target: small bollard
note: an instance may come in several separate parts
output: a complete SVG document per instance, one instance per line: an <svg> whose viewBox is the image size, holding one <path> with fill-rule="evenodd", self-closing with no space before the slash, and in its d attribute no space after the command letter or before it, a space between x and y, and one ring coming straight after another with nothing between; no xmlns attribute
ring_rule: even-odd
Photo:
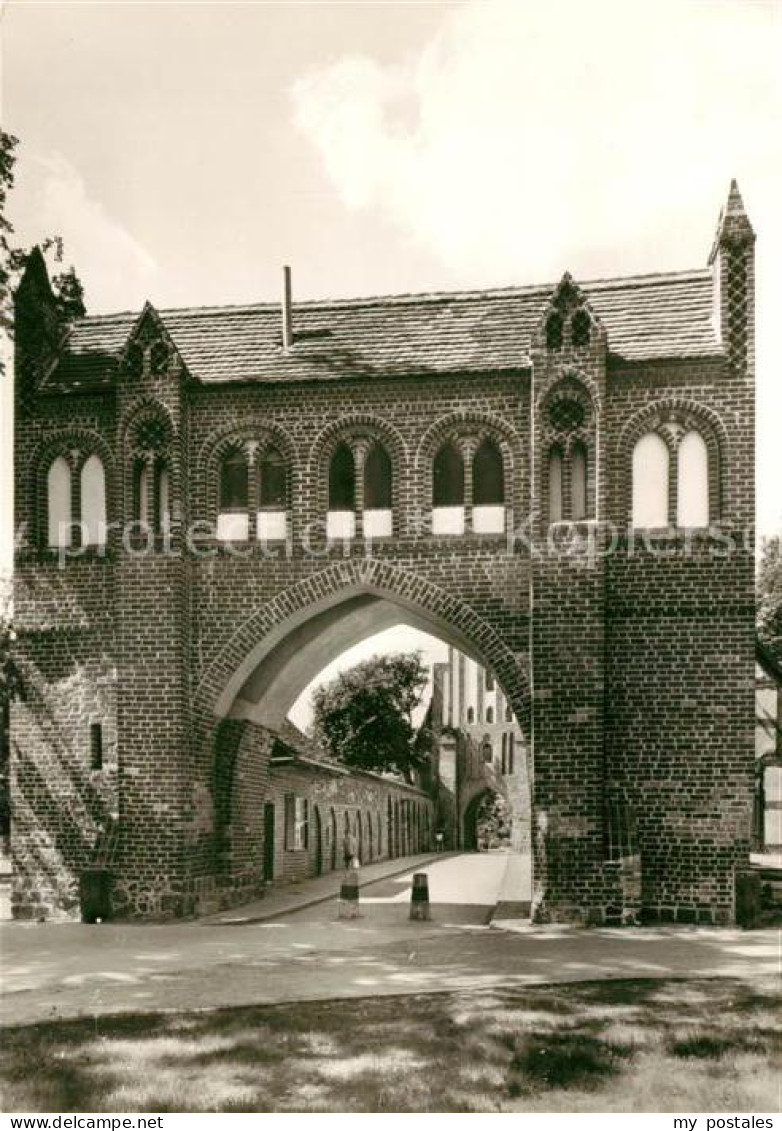
<svg viewBox="0 0 782 1131"><path fill-rule="evenodd" d="M430 921L430 912L428 882L428 875L424 873L414 873L411 893L410 920Z"/></svg>
<svg viewBox="0 0 782 1131"><path fill-rule="evenodd" d="M346 873L341 885L339 901L339 912L338 917L342 919L353 919L359 917L359 887L357 870Z"/></svg>

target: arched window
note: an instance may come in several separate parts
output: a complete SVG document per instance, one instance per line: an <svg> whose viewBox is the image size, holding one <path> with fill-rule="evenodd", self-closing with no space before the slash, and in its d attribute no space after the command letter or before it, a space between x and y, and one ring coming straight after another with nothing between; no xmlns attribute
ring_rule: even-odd
<svg viewBox="0 0 782 1131"><path fill-rule="evenodd" d="M464 465L461 453L455 444L449 442L439 449L435 457L433 471L433 506L440 507L461 506L464 502Z"/></svg>
<svg viewBox="0 0 782 1131"><path fill-rule="evenodd" d="M464 530L464 464L462 454L454 443L448 442L440 448L435 457L433 467L433 504L432 531L436 534L461 534Z"/></svg>
<svg viewBox="0 0 782 1131"><path fill-rule="evenodd" d="M591 327L589 315L585 310L579 309L574 313L571 325L571 331L572 343L574 347L583 347L589 345Z"/></svg>
<svg viewBox="0 0 782 1131"><path fill-rule="evenodd" d="M134 521L145 526L148 521L150 489L150 471L148 461L143 458L137 460L134 470L133 489L133 515Z"/></svg>
<svg viewBox="0 0 782 1131"><path fill-rule="evenodd" d="M637 528L659 528L668 526L669 520L668 502L669 482L669 452L665 441L657 433L648 433L639 440L634 447L632 459L632 523Z"/></svg>
<svg viewBox="0 0 782 1131"><path fill-rule="evenodd" d="M561 450L554 448L549 452L548 463L548 500L549 522L553 523L561 521L563 517L563 462Z"/></svg>
<svg viewBox="0 0 782 1131"><path fill-rule="evenodd" d="M473 458L473 499L475 505L495 505L504 503L504 472L501 453L494 442L487 438L478 447Z"/></svg>
<svg viewBox="0 0 782 1131"><path fill-rule="evenodd" d="M81 471L81 511L83 545L104 545L106 540L106 498L105 477L103 463L97 455L93 454L85 462Z"/></svg>
<svg viewBox="0 0 782 1131"><path fill-rule="evenodd" d="M392 466L390 458L381 444L375 442L367 454L364 465L364 500L363 531L365 537L389 537L392 533Z"/></svg>
<svg viewBox="0 0 782 1131"><path fill-rule="evenodd" d="M488 706L486 709L486 716L485 720L487 724L494 724L494 710L492 706Z"/></svg>
<svg viewBox="0 0 782 1131"><path fill-rule="evenodd" d="M245 541L249 536L249 516L247 511L249 499L249 468L245 453L239 448L232 448L225 454L220 466L218 527L217 534L219 539L230 541Z"/></svg>
<svg viewBox="0 0 782 1131"><path fill-rule="evenodd" d="M331 459L329 475L329 510L353 510L355 506L355 465L352 451L347 444L341 442L336 449Z"/></svg>
<svg viewBox="0 0 782 1131"><path fill-rule="evenodd" d="M71 469L66 459L61 456L53 461L48 470L47 483L48 517L48 545L53 548L70 546L72 537L71 482Z"/></svg>
<svg viewBox="0 0 782 1131"><path fill-rule="evenodd" d="M483 740L482 749L483 761L486 763L491 763L493 759L493 750L491 742L488 737Z"/></svg>
<svg viewBox="0 0 782 1131"><path fill-rule="evenodd" d="M506 722L511 722L513 719L513 715L512 708L508 705L505 710L505 718Z"/></svg>
<svg viewBox="0 0 782 1131"><path fill-rule="evenodd" d="M495 688L495 680L493 674L489 671L485 671L485 685L486 691L492 692Z"/></svg>
<svg viewBox="0 0 782 1131"><path fill-rule="evenodd" d="M263 541L284 539L287 535L287 519L288 487L286 463L282 455L274 446L265 450L260 460L259 467L260 480L258 494L260 508L256 517L256 529L258 539Z"/></svg>
<svg viewBox="0 0 782 1131"><path fill-rule="evenodd" d="M570 457L571 519L578 521L587 517L587 453L583 444L576 442L572 448Z"/></svg>
<svg viewBox="0 0 782 1131"><path fill-rule="evenodd" d="M155 529L157 533L165 533L170 529L171 519L170 484L170 473L167 464L162 460L158 460L155 467Z"/></svg>
<svg viewBox="0 0 782 1131"><path fill-rule="evenodd" d="M259 500L262 508L278 509L285 509L287 504L287 475L285 462L281 454L275 447L265 450L260 462L260 479Z"/></svg>
<svg viewBox="0 0 782 1131"><path fill-rule="evenodd" d="M709 494L708 451L704 439L698 432L690 431L680 441L677 456L677 525L683 527L705 527L709 525Z"/></svg>
<svg viewBox="0 0 782 1131"><path fill-rule="evenodd" d="M511 732L509 735L508 752L508 774L511 775L514 773L515 739L515 734Z"/></svg>
<svg viewBox="0 0 782 1131"><path fill-rule="evenodd" d="M329 538L352 538L355 533L355 516L356 496L355 463L353 453L348 445L343 442L338 445L332 456L329 471L329 513L327 519L327 533Z"/></svg>
<svg viewBox="0 0 782 1131"><path fill-rule="evenodd" d="M475 721L475 712L473 706L467 708L466 716L466 720L468 724L473 724Z"/></svg>
<svg viewBox="0 0 782 1131"><path fill-rule="evenodd" d="M390 459L384 448L379 444L373 444L366 457L364 469L364 505L366 509L389 509L392 505L392 467Z"/></svg>
<svg viewBox="0 0 782 1131"><path fill-rule="evenodd" d="M503 533L505 525L504 498L504 470L501 452L493 440L486 437L474 453L472 468L473 480L473 528L476 533Z"/></svg>
<svg viewBox="0 0 782 1131"><path fill-rule="evenodd" d="M248 504L248 486L249 482L248 465L245 453L239 449L232 449L225 455L220 468L220 511L226 511L247 509Z"/></svg>
<svg viewBox="0 0 782 1131"><path fill-rule="evenodd" d="M549 350L558 350L562 348L563 332L563 323L562 318L558 313L554 312L548 318L546 324L546 345Z"/></svg>
<svg viewBox="0 0 782 1131"><path fill-rule="evenodd" d="M167 347L163 341L159 340L154 342L149 351L150 363L150 370L153 375L159 375L163 373L167 367L169 356L169 352Z"/></svg>

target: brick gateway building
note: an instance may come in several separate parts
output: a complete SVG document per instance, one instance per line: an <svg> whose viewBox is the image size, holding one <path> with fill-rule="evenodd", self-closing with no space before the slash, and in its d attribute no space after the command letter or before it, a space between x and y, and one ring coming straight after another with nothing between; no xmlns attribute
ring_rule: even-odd
<svg viewBox="0 0 782 1131"><path fill-rule="evenodd" d="M748 859L753 783L753 562L741 534L753 526L754 235L734 183L706 269L579 284L566 275L557 286L333 302L272 305L156 311L59 320L41 256L32 255L17 295L16 428L16 618L26 696L13 706L12 775L17 914L74 914L77 875L111 844L116 909L125 916L190 914L249 897L263 882L264 789L273 738L297 694L329 658L365 636L400 621L434 633L491 671L528 740L532 769L533 906L538 917L601 923L640 911L647 921L726 922L733 918L735 872Z"/></svg>

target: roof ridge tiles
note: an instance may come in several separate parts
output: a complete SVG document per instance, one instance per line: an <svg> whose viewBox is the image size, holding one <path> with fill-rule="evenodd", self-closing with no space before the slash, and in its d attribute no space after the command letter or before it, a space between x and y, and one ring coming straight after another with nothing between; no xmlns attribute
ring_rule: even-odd
<svg viewBox="0 0 782 1131"><path fill-rule="evenodd" d="M541 283L466 290L410 292L341 298L324 298L297 300L294 305L301 310L360 309L387 306L396 306L475 301L545 295L551 292L557 284ZM671 272L657 272L616 277L608 277L579 281L580 289L604 291L636 289L657 283L673 283L707 279L711 277L708 267ZM253 313L272 313L280 310L280 302L268 301L256 303L184 306L180 307L155 307L157 313L164 322L167 317L207 315L211 316ZM88 315L77 321L76 326L94 323L104 323L139 317L139 310L122 311Z"/></svg>

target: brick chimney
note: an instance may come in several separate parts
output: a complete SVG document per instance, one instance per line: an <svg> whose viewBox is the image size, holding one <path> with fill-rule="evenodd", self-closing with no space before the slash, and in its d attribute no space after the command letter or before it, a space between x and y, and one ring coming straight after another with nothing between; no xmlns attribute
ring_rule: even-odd
<svg viewBox="0 0 782 1131"><path fill-rule="evenodd" d="M284 353L292 349L294 338L293 330L291 269L286 264L283 268L282 293L282 340Z"/></svg>

